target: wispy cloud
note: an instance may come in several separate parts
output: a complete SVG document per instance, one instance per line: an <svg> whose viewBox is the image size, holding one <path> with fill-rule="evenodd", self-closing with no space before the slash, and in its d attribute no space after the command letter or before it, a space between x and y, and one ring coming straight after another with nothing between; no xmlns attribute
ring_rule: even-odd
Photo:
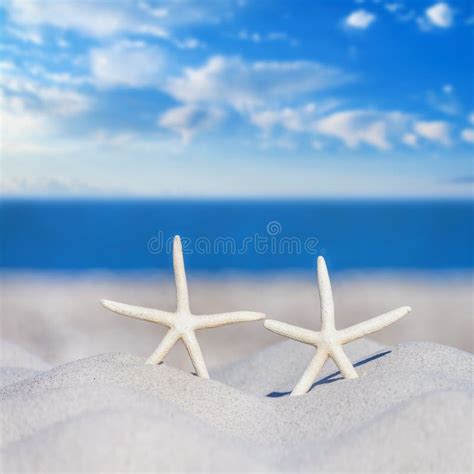
<svg viewBox="0 0 474 474"><path fill-rule="evenodd" d="M309 120L313 119L316 108L315 103L309 103L299 108L286 107L279 109L268 109L258 110L250 114L250 122L262 129L265 135L269 135L273 128L279 126L289 131L300 132L307 129Z"/></svg>
<svg viewBox="0 0 474 474"><path fill-rule="evenodd" d="M59 1L33 1L11 0L6 3L9 14L14 22L25 27L36 27L49 26L64 30L73 30L87 36L102 38L128 32L143 33L161 37L166 36L166 31L157 24L149 21L143 13L138 9L133 8L133 4L126 2L119 2L115 3L104 1L89 2L86 9L82 3L71 0Z"/></svg>
<svg viewBox="0 0 474 474"><path fill-rule="evenodd" d="M65 177L53 177L43 176L41 177L15 178L3 180L0 190L0 194L11 196L51 197L58 197L67 198L87 195L96 197L130 194L122 187L107 187L94 185L81 179Z"/></svg>
<svg viewBox="0 0 474 474"><path fill-rule="evenodd" d="M198 112L203 119L206 127L218 124L216 110L231 109L268 134L275 126L280 126L289 131L298 132L308 128L308 120L314 117L315 112L320 113L328 110L328 105L335 101L322 101L317 107L313 102L300 106L294 106L294 102L301 102L307 94L331 89L353 80L353 76L333 67L310 61L269 61L247 62L238 57L213 56L203 66L195 68L187 68L182 75L169 80L165 87L165 91L187 106L173 109L162 116L159 124L178 130L188 138L193 135L188 133L187 121ZM208 108L208 117L202 112ZM183 121L186 123L182 130Z"/></svg>
<svg viewBox="0 0 474 474"><path fill-rule="evenodd" d="M157 45L151 46L143 42L121 41L107 47L91 49L90 58L90 67L92 75L92 80L98 85L102 87L124 86L133 87L140 87L148 85L158 87L165 74L165 61L164 54Z"/></svg>
<svg viewBox="0 0 474 474"><path fill-rule="evenodd" d="M199 131L212 129L216 125L224 118L224 112L220 109L216 107L202 107L194 105L183 105L185 106L176 107L168 110L160 117L158 122L160 126L171 130L175 132L179 133L184 143L189 143L193 136Z"/></svg>
<svg viewBox="0 0 474 474"><path fill-rule="evenodd" d="M445 114L450 115L456 115L460 112L461 108L459 101L456 97L453 85L447 84L442 87L440 91L429 91L427 94L427 100L430 106L439 111Z"/></svg>
<svg viewBox="0 0 474 474"><path fill-rule="evenodd" d="M25 29L10 26L6 28L9 34L23 42L30 43L39 46L43 44L43 37L40 32L33 28Z"/></svg>
<svg viewBox="0 0 474 474"><path fill-rule="evenodd" d="M411 3L407 4L400 2L394 2L392 3L385 3L384 6L386 11L393 15L395 19L403 23L409 22L415 19L417 15L414 9L414 5Z"/></svg>
<svg viewBox="0 0 474 474"><path fill-rule="evenodd" d="M340 105L340 101L336 99L324 99L324 100L308 102L298 106L288 106L277 108L259 108L249 113L249 119L251 123L259 128L263 133L263 137L269 137L273 130L276 129L297 133L313 133L314 129L313 124L316 119L322 117L338 107Z"/></svg>
<svg viewBox="0 0 474 474"><path fill-rule="evenodd" d="M13 104L16 109L30 109L53 116L71 116L79 114L91 108L92 101L88 96L66 86L61 87L57 86L44 85L41 81L29 78L14 69L12 72L3 75L2 88L4 95L4 106L6 110Z"/></svg>
<svg viewBox="0 0 474 474"><path fill-rule="evenodd" d="M343 72L337 68L312 61L267 61L247 62L239 57L213 56L203 66L195 68L186 68L182 75L169 80L165 88L173 97L185 103L221 103L241 111L252 110L260 106L266 106L270 103L279 103L295 99L307 93L330 89L353 80L353 76Z"/></svg>
<svg viewBox="0 0 474 474"><path fill-rule="evenodd" d="M391 13L395 13L403 9L404 7L405 6L401 3L394 2L392 3L387 3L384 5L385 9Z"/></svg>
<svg viewBox="0 0 474 474"><path fill-rule="evenodd" d="M138 2L123 0L112 2L108 0L94 0L86 5L75 0L50 1L46 0L27 1L21 0L7 0L5 6L15 31L20 31L24 38L35 42L39 41L41 29L49 27L65 32L72 31L84 36L103 40L114 37L118 38L127 34L164 39L179 47L186 48L196 48L196 38L179 39L180 31L186 25L214 23L228 16L236 6L236 2L232 0L223 0L216 4L212 2L195 2L191 0L185 0L178 2L168 2L163 6L157 6L152 2L142 0Z"/></svg>
<svg viewBox="0 0 474 474"><path fill-rule="evenodd" d="M334 113L317 121L313 126L316 132L339 139L351 148L355 148L362 144L370 145L381 150L386 150L391 147L390 136L395 135L399 137L400 133L405 127L410 116L397 111L389 112L384 112L368 110L348 110Z"/></svg>
<svg viewBox="0 0 474 474"><path fill-rule="evenodd" d="M299 41L291 37L285 32L273 31L268 33L252 32L245 30L240 30L237 36L238 39L255 43L276 42L274 41L286 42L293 46L299 45Z"/></svg>

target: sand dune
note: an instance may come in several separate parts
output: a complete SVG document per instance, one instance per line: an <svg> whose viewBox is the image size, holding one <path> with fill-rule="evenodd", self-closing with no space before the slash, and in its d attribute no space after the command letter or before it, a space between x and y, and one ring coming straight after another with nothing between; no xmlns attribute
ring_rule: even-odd
<svg viewBox="0 0 474 474"><path fill-rule="evenodd" d="M305 396L291 398L285 395L308 362L310 348L290 341L277 344L249 357L210 372L216 380L205 380L167 365L147 366L142 358L122 353L104 354L73 362L37 374L2 388L2 470L39 471L90 470L161 471L302 471L313 470L378 471L467 471L471 470L472 412L472 355L459 350L431 343L407 343L389 349L366 340L347 345L350 359L358 363L359 380L343 380L329 363L314 388Z"/></svg>

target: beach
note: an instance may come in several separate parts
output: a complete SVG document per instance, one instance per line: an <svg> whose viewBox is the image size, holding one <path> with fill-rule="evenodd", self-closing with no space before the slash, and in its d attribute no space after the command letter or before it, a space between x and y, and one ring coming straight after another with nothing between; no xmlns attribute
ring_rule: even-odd
<svg viewBox="0 0 474 474"><path fill-rule="evenodd" d="M171 271L147 275L142 272L118 274L93 272L74 274L48 273L6 273L1 277L2 297L2 336L55 365L100 353L121 351L145 357L152 352L166 331L162 326L126 318L107 311L99 304L102 298L171 311L175 309L175 291L173 275ZM387 273L366 271L341 274L332 278L334 293L337 328L343 328L407 304L413 308L412 313L397 323L371 336L379 343L388 344L411 341L432 341L470 351L474 350L472 313L474 306L472 291L472 273L453 273L427 274L412 272ZM319 329L319 300L315 271L311 273L285 273L264 275L223 274L219 275L188 273L191 308L195 314L217 313L226 311L249 310L264 312L268 317L315 330ZM199 337L206 360L210 368L231 362L282 340L278 336L264 329L262 322L228 326L200 332ZM169 364L188 370L192 369L185 350L179 346L168 355Z"/></svg>
<svg viewBox="0 0 474 474"><path fill-rule="evenodd" d="M164 327L111 314L98 304L101 297L173 311L174 285L170 274L136 275L87 274L70 276L36 274L2 275L2 471L7 472L71 471L240 472L322 472L331 471L354 472L469 472L472 468L472 357L470 276L460 274L428 279L419 274L346 274L333 280L336 305L336 326L342 328L407 303L414 309L410 315L383 331L344 347L360 377L354 380L343 380L332 362L327 362L309 394L299 397L287 397L314 353L312 347L283 339L264 329L262 322L246 323L197 332L212 380L195 377L184 347L179 343L160 366L148 366L143 363L164 335ZM218 279L203 275L189 278L191 306L195 314L244 309L264 311L268 317L319 330L319 304L314 276L281 274L266 278L229 275Z"/></svg>

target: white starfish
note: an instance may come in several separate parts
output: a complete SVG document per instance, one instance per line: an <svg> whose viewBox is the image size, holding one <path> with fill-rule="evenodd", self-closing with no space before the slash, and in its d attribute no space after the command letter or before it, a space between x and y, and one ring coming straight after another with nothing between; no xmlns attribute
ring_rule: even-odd
<svg viewBox="0 0 474 474"><path fill-rule="evenodd" d="M200 377L209 378L209 374L198 342L195 333L197 329L212 328L233 323L260 320L265 318L265 314L255 312L243 311L204 315L193 315L190 309L187 283L181 241L179 236L175 236L173 244L173 265L176 285L177 303L177 308L174 313L160 310L125 304L107 300L101 300L102 305L114 312L128 317L150 321L164 325L170 328L160 344L146 362L148 364L159 364L178 340L182 339L197 373Z"/></svg>
<svg viewBox="0 0 474 474"><path fill-rule="evenodd" d="M410 312L411 308L407 306L402 307L342 330L336 330L334 318L334 304L330 281L326 264L323 257L319 257L317 262L318 280L321 310L321 331L317 332L274 320L265 320L264 324L266 328L278 334L316 347L316 353L291 393L292 396L305 394L310 388L328 357L332 358L345 378L357 378L358 376L352 364L342 349L342 345L355 340L390 325Z"/></svg>

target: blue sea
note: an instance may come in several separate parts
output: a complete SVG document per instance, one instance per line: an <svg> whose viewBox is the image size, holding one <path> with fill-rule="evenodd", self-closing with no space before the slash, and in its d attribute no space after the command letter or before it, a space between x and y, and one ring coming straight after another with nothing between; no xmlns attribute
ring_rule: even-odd
<svg viewBox="0 0 474 474"><path fill-rule="evenodd" d="M314 270L316 255L324 255L332 271L369 269L462 270L473 268L473 201L269 201L103 200L2 200L0 204L1 242L0 267L5 270L83 271L93 269L104 269L116 271L171 269L170 241L175 234L182 236L187 268L205 271L249 271Z"/></svg>

